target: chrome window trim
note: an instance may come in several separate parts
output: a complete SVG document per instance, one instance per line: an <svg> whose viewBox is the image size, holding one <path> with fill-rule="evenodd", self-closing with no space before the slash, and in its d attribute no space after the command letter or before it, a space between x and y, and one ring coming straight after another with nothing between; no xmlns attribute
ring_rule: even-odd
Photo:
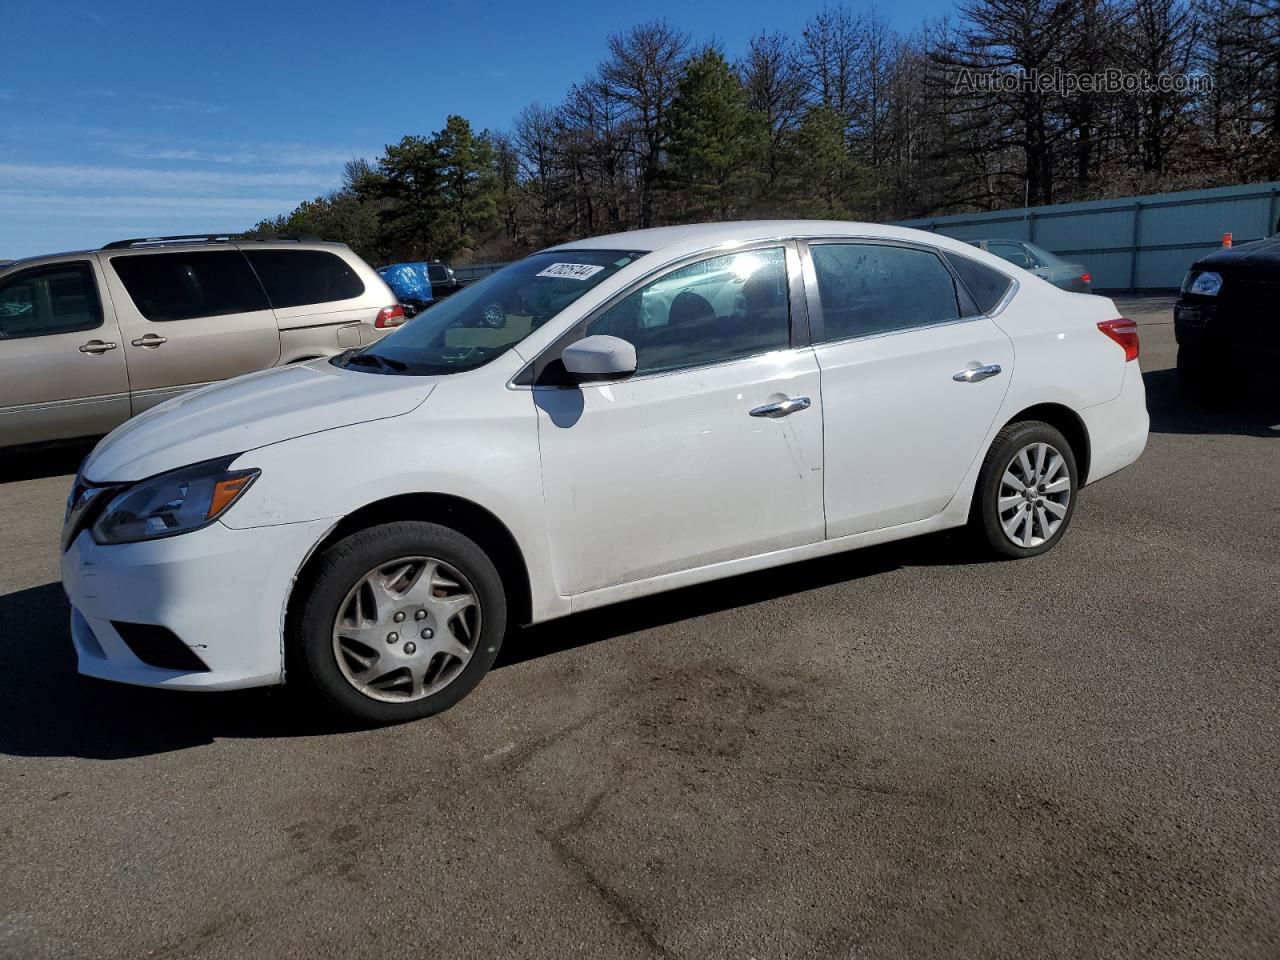
<svg viewBox="0 0 1280 960"><path fill-rule="evenodd" d="M692 264L736 253L764 249L782 248L787 271L789 320L788 346L725 359L632 375L621 382L630 382L743 362L773 353L789 353L811 346L810 314L804 295L805 286L799 272L799 245L796 238L788 237L718 245L701 249L652 268L584 316L571 324L545 348L524 364L505 384L509 390L556 389L576 389L594 384L607 384L619 381L602 380L573 385L554 385L522 384L514 382L530 370L537 372L540 362L548 355L567 346L563 341L591 323L620 302L655 280ZM802 326L802 339L796 335Z"/></svg>
<svg viewBox="0 0 1280 960"><path fill-rule="evenodd" d="M815 350L828 346L878 339L911 333L968 323L988 318L983 313L949 320L911 326L893 330L858 335L823 341L813 345Z"/></svg>
<svg viewBox="0 0 1280 960"><path fill-rule="evenodd" d="M993 318L1002 312L1010 303L1020 288L1020 281L1016 278L1010 276L1011 284L1009 288L1001 299L986 316Z"/></svg>

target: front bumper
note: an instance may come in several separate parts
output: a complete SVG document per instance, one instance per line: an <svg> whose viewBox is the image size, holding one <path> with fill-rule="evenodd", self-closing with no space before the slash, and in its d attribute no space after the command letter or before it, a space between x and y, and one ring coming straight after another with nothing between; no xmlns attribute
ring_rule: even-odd
<svg viewBox="0 0 1280 960"><path fill-rule="evenodd" d="M1210 336L1209 330L1211 322L1216 319L1217 303L1208 304L1196 302L1190 303L1180 301L1174 308L1175 340L1180 345L1200 345ZM1214 334L1218 332L1215 325Z"/></svg>
<svg viewBox="0 0 1280 960"><path fill-rule="evenodd" d="M1200 347L1210 350L1238 350L1240 362L1249 363L1262 359L1271 361L1280 356L1280 324L1275 323L1275 303L1224 297L1218 299L1184 296L1174 306L1174 322L1175 338L1179 346Z"/></svg>
<svg viewBox="0 0 1280 960"><path fill-rule="evenodd" d="M86 531L80 533L61 557L62 583L72 606L71 629L81 674L124 683L185 689L224 690L283 682L283 616L293 582L305 559L336 521L323 519L305 522L233 530L220 522L188 534L149 542L102 546ZM112 622L165 627L202 660L208 670L172 670L149 665L136 656Z"/></svg>

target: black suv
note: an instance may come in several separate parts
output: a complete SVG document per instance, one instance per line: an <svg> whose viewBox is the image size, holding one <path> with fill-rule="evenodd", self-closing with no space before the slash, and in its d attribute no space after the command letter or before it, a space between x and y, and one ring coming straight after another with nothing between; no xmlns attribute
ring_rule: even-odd
<svg viewBox="0 0 1280 960"><path fill-rule="evenodd" d="M1202 395L1219 394L1240 382L1240 374L1251 375L1256 381L1274 380L1275 364L1280 361L1280 232L1269 238L1217 251L1195 262L1186 276L1174 312L1176 340L1179 346L1177 362L1180 382L1190 392Z"/></svg>

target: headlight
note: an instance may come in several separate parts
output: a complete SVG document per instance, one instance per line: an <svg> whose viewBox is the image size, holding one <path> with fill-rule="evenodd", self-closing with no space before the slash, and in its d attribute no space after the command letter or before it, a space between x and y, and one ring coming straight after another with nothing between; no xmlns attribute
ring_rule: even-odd
<svg viewBox="0 0 1280 960"><path fill-rule="evenodd" d="M1217 296L1222 286L1222 277L1217 272L1202 272L1192 271L1187 276L1183 286L1183 291L1206 296Z"/></svg>
<svg viewBox="0 0 1280 960"><path fill-rule="evenodd" d="M200 463L142 481L118 493L106 504L92 529L95 540L101 544L115 544L162 538L192 531L207 525L226 512L260 473L257 469L231 471L227 469L234 456Z"/></svg>

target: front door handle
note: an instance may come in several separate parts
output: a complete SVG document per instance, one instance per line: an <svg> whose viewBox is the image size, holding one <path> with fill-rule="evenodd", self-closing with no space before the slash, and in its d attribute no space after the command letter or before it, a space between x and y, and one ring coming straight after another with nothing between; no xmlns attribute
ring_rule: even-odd
<svg viewBox="0 0 1280 960"><path fill-rule="evenodd" d="M967 383L976 383L1002 373L1002 367L998 364L989 364L987 365L973 365L953 374L953 381Z"/></svg>
<svg viewBox="0 0 1280 960"><path fill-rule="evenodd" d="M100 355L110 350L117 349L118 345L114 342L106 342L96 339L89 341L78 348L80 352L93 355Z"/></svg>
<svg viewBox="0 0 1280 960"><path fill-rule="evenodd" d="M807 409L812 405L809 397L800 396L781 400L753 408L749 412L751 417L761 417L775 419L787 416L793 413Z"/></svg>
<svg viewBox="0 0 1280 960"><path fill-rule="evenodd" d="M147 348L155 348L167 342L167 338L153 333L150 333L142 337L131 341L132 346Z"/></svg>

